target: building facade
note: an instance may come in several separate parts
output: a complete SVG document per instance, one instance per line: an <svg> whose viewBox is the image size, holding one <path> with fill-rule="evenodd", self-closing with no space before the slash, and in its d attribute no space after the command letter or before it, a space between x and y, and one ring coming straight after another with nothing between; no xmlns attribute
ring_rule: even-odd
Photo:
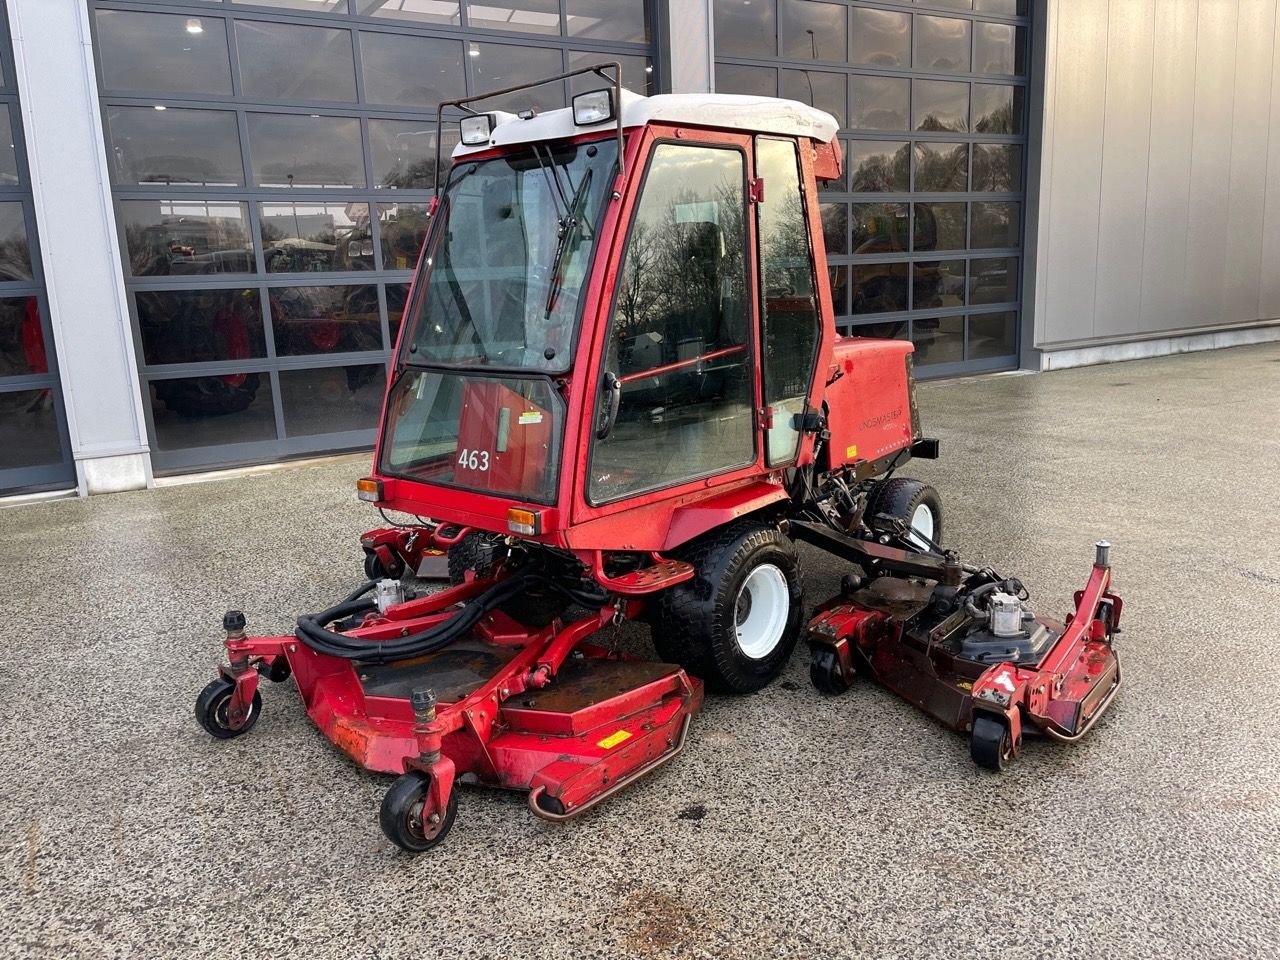
<svg viewBox="0 0 1280 960"><path fill-rule="evenodd" d="M1072 0L372 0L7 0L0 44L0 103L12 146L0 138L0 438L0 495L72 488L91 493L148 486L158 476L369 447L434 184L435 103L563 72L600 59L621 61L625 85L639 93L723 91L788 97L817 105L839 118L847 172L820 197L832 290L842 331L914 340L922 377L1035 369L1280 336L1280 49L1276 0L1132 0ZM544 109L564 105L575 90L556 82L493 106Z"/></svg>

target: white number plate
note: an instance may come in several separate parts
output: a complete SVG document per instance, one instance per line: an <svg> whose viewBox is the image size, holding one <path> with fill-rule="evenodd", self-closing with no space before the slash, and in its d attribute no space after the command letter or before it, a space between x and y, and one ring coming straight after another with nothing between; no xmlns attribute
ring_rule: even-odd
<svg viewBox="0 0 1280 960"><path fill-rule="evenodd" d="M460 452L457 462L458 466L466 470L486 472L490 469L490 452L481 450L464 449Z"/></svg>

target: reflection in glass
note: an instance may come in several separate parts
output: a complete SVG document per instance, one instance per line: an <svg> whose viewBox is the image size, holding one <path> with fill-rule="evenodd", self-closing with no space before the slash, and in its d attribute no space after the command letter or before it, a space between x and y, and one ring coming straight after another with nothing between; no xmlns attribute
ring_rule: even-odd
<svg viewBox="0 0 1280 960"><path fill-rule="evenodd" d="M745 3L741 0L714 0L714 33L716 53L722 56L755 57L772 57L777 55L776 38L776 0L757 0L751 3ZM717 82L720 68L717 64Z"/></svg>
<svg viewBox="0 0 1280 960"><path fill-rule="evenodd" d="M368 430L372 431L377 425L386 386L386 368L382 362L302 370L283 370L279 373L280 389L286 435L292 437Z"/></svg>
<svg viewBox="0 0 1280 960"><path fill-rule="evenodd" d="M340 12L346 12L346 0L236 0L236 2L247 5L309 11L321 13Z"/></svg>
<svg viewBox="0 0 1280 960"><path fill-rule="evenodd" d="M837 316L847 314L848 310L849 265L844 264L828 266L829 280L832 295L834 312Z"/></svg>
<svg viewBox="0 0 1280 960"><path fill-rule="evenodd" d="M1008 15L1023 15L1027 13L1029 0L974 0L974 9L977 11Z"/></svg>
<svg viewBox="0 0 1280 960"><path fill-rule="evenodd" d="M1018 285L1018 258L996 258L971 261L969 265L969 288L971 304L1009 303L1016 302Z"/></svg>
<svg viewBox="0 0 1280 960"><path fill-rule="evenodd" d="M250 359L266 355L262 318L257 289L235 289L138 292L135 296L145 364L152 365Z"/></svg>
<svg viewBox="0 0 1280 960"><path fill-rule="evenodd" d="M853 75L850 79L850 128L865 130L905 130L909 129L910 81L904 78L891 78Z"/></svg>
<svg viewBox="0 0 1280 960"><path fill-rule="evenodd" d="M570 51L568 55L568 69L572 70L587 67L603 62L617 61L622 68L622 88L641 95L653 95L656 91L652 62L647 57L623 55L609 53ZM574 78L569 81L571 95L608 86L607 82L591 74L586 74ZM612 71L606 71L607 75L612 76Z"/></svg>
<svg viewBox="0 0 1280 960"><path fill-rule="evenodd" d="M432 189L435 185L435 120L393 120L369 119L368 125L373 167L374 187L396 189ZM440 159L442 170L447 170L452 150L459 138L457 124L446 122L443 127L444 143Z"/></svg>
<svg viewBox="0 0 1280 960"><path fill-rule="evenodd" d="M218 18L98 9L96 13L97 41L103 88L109 90L146 91L211 95L230 95L232 90L230 65L224 19Z"/></svg>
<svg viewBox="0 0 1280 960"><path fill-rule="evenodd" d="M456 25L460 24L460 7L459 0L355 0L355 11L357 15Z"/></svg>
<svg viewBox="0 0 1280 960"><path fill-rule="evenodd" d="M650 40L650 26L648 20L649 5L645 3L625 2L620 3L616 0L567 0L567 23L569 35L584 38L648 44Z"/></svg>
<svg viewBox="0 0 1280 960"><path fill-rule="evenodd" d="M560 49L490 43L469 43L469 55L476 91L480 92L505 88L563 73L563 63ZM483 108L520 112L531 108L540 111L555 109L566 105L562 83L550 83L513 94L484 101Z"/></svg>
<svg viewBox="0 0 1280 960"><path fill-rule="evenodd" d="M848 143L847 161L852 177L852 191L857 192L907 192L910 188L910 149L908 143L893 141L852 141Z"/></svg>
<svg viewBox="0 0 1280 960"><path fill-rule="evenodd" d="M10 110L8 104L0 104L0 185L10 186L18 184L20 180Z"/></svg>
<svg viewBox="0 0 1280 960"><path fill-rule="evenodd" d="M280 100L302 100L355 102L356 92L351 33L346 30L292 24L239 20L234 23L242 91L245 95Z"/></svg>
<svg viewBox="0 0 1280 960"><path fill-rule="evenodd" d="M376 285L353 286L291 287L273 288L268 291L275 348L279 356L377 351L382 349L381 320Z"/></svg>
<svg viewBox="0 0 1280 960"><path fill-rule="evenodd" d="M267 273L283 273L373 270L375 265L369 206L365 203L268 202L259 204L264 261Z"/></svg>
<svg viewBox="0 0 1280 960"><path fill-rule="evenodd" d="M266 372L230 372L223 375L154 380L150 382L156 447L162 451L245 442L275 440L277 435L270 377Z"/></svg>
<svg viewBox="0 0 1280 960"><path fill-rule="evenodd" d="M849 253L848 240L849 229L848 210L847 205L843 203L822 203L820 207L825 247L828 254L842 255Z"/></svg>
<svg viewBox="0 0 1280 960"><path fill-rule="evenodd" d="M1007 312L1003 313L969 316L969 327L968 359L973 360L1011 356L1015 353L1016 321L1017 313Z"/></svg>
<svg viewBox="0 0 1280 960"><path fill-rule="evenodd" d="M169 200L121 200L119 206L129 257L129 267L133 276L195 275L256 272L254 249L249 237L247 204L238 202L173 199Z"/></svg>
<svg viewBox="0 0 1280 960"><path fill-rule="evenodd" d="M913 290L912 309L916 310L963 306L965 301L966 277L966 263L962 260L916 262L912 266Z"/></svg>
<svg viewBox="0 0 1280 960"><path fill-rule="evenodd" d="M890 11L854 8L852 12L853 18L853 44L850 57L850 63L887 68L906 68L910 67L911 45L911 18L909 14Z"/></svg>
<svg viewBox="0 0 1280 960"><path fill-rule="evenodd" d="M429 224L426 204L416 203L396 203L392 204L378 204L378 212L383 262L383 268L387 270L412 270L417 263Z"/></svg>
<svg viewBox="0 0 1280 960"><path fill-rule="evenodd" d="M916 166L915 187L916 192L945 192L966 190L968 185L968 147L964 144L930 143L915 143Z"/></svg>
<svg viewBox="0 0 1280 960"><path fill-rule="evenodd" d="M42 389L0 392L0 470L56 464L64 460L52 390Z"/></svg>
<svg viewBox="0 0 1280 960"><path fill-rule="evenodd" d="M943 318L915 319L912 323L912 339L916 347L915 358L917 365L923 365L959 362L964 359L964 317L945 317Z"/></svg>
<svg viewBox="0 0 1280 960"><path fill-rule="evenodd" d="M759 96L776 97L778 93L778 84L777 71L772 68L716 63L715 68L715 92Z"/></svg>
<svg viewBox="0 0 1280 960"><path fill-rule="evenodd" d="M525 33L560 34L559 0L467 0L468 21L472 28L505 30Z"/></svg>
<svg viewBox="0 0 1280 960"><path fill-rule="evenodd" d="M915 25L916 45L915 67L919 70L946 72L969 72L971 68L971 26L969 21L952 18L920 15L916 17Z"/></svg>
<svg viewBox="0 0 1280 960"><path fill-rule="evenodd" d="M50 372L38 300L36 296L0 297L0 378L7 377L44 374Z"/></svg>
<svg viewBox="0 0 1280 960"><path fill-rule="evenodd" d="M975 59L974 70L978 73L994 75L1014 75L1023 73L1022 48L1025 42L1022 29L1007 24L977 22L975 26L974 55Z"/></svg>
<svg viewBox="0 0 1280 960"><path fill-rule="evenodd" d="M247 117L255 185L267 187L365 187L359 120L354 118L249 113Z"/></svg>
<svg viewBox="0 0 1280 960"><path fill-rule="evenodd" d="M966 246L966 205L962 203L916 203L913 232L914 250L918 252L931 252L937 250L963 250Z"/></svg>
<svg viewBox="0 0 1280 960"><path fill-rule="evenodd" d="M917 130L935 132L964 132L968 130L969 105L969 84L945 81L915 80L914 85L914 125Z"/></svg>
<svg viewBox="0 0 1280 960"><path fill-rule="evenodd" d="M203 186L241 186L244 181L239 134L235 114L225 111L169 108L161 111L150 107L113 106L108 108L109 157L114 183L150 185L188 184Z"/></svg>
<svg viewBox="0 0 1280 960"><path fill-rule="evenodd" d="M23 206L22 202L2 202L0 206L0 282L6 281L27 280L32 278L32 266Z"/></svg>
<svg viewBox="0 0 1280 960"><path fill-rule="evenodd" d="M782 70L782 97L805 103L832 114L835 118L839 127L845 127L846 107L846 75L813 70Z"/></svg>
<svg viewBox="0 0 1280 960"><path fill-rule="evenodd" d="M848 33L847 10L846 6L807 0L781 0L780 17L783 28L782 56L790 59L838 61L842 63L847 60L846 38Z"/></svg>
<svg viewBox="0 0 1280 960"><path fill-rule="evenodd" d="M1022 122L1024 111L1025 89L1018 87L978 83L973 85L973 107L974 129L980 133L1017 135L1023 133Z"/></svg>
<svg viewBox="0 0 1280 960"><path fill-rule="evenodd" d="M908 205L901 203L853 204L850 211L852 226L852 252L856 255L869 255L908 251L910 237L909 228Z"/></svg>
<svg viewBox="0 0 1280 960"><path fill-rule="evenodd" d="M1022 146L1010 144L975 144L973 163L973 191L1010 192L1021 190L1022 185Z"/></svg>
<svg viewBox="0 0 1280 960"><path fill-rule="evenodd" d="M1012 248L1019 246L1020 226L1020 204L1016 202L975 202L973 206L972 247L976 249L1005 248Z"/></svg>
<svg viewBox="0 0 1280 960"><path fill-rule="evenodd" d="M409 284L393 284L385 285L385 291L391 343L394 348L397 344L404 313L408 304Z"/></svg>
<svg viewBox="0 0 1280 960"><path fill-rule="evenodd" d="M853 279L851 313L857 315L903 311L908 310L908 263L869 263L865 264L854 264L851 268Z"/></svg>
<svg viewBox="0 0 1280 960"><path fill-rule="evenodd" d="M443 101L465 96L462 41L385 33L361 32L360 39L365 101L372 103L418 106L433 108Z"/></svg>

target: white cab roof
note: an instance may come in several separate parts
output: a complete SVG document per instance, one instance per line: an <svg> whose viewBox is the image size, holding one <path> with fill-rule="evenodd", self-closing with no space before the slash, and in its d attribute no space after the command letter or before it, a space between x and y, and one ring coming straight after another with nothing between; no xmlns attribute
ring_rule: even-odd
<svg viewBox="0 0 1280 960"><path fill-rule="evenodd" d="M624 128L635 128L653 121L700 127L759 133L809 137L822 142L830 142L836 135L838 123L830 114L797 101L774 98L724 94L673 94L645 97L623 90L622 95L622 115ZM575 126L571 108L561 108L526 119L500 111L492 113L495 123L488 143L474 146L458 145L451 154L456 158L498 146L559 140L589 132L616 129L616 119L588 126Z"/></svg>

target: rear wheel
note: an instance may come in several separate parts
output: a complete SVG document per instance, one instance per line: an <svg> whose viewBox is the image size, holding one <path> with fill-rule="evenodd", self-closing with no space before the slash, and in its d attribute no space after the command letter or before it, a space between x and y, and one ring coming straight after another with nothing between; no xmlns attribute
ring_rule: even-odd
<svg viewBox="0 0 1280 960"><path fill-rule="evenodd" d="M872 521L879 515L887 515L907 525L912 532L905 539L918 550L926 551L931 550L930 542L941 546L943 531L941 497L934 488L920 481L907 478L893 478L879 484L872 490L868 514Z"/></svg>
<svg viewBox="0 0 1280 960"><path fill-rule="evenodd" d="M711 690L732 693L750 693L768 684L784 669L797 640L802 609L802 589L799 562L794 545L774 526L747 520L715 532L681 552L697 571L694 579L660 593L652 636L659 655L703 679Z"/></svg>

